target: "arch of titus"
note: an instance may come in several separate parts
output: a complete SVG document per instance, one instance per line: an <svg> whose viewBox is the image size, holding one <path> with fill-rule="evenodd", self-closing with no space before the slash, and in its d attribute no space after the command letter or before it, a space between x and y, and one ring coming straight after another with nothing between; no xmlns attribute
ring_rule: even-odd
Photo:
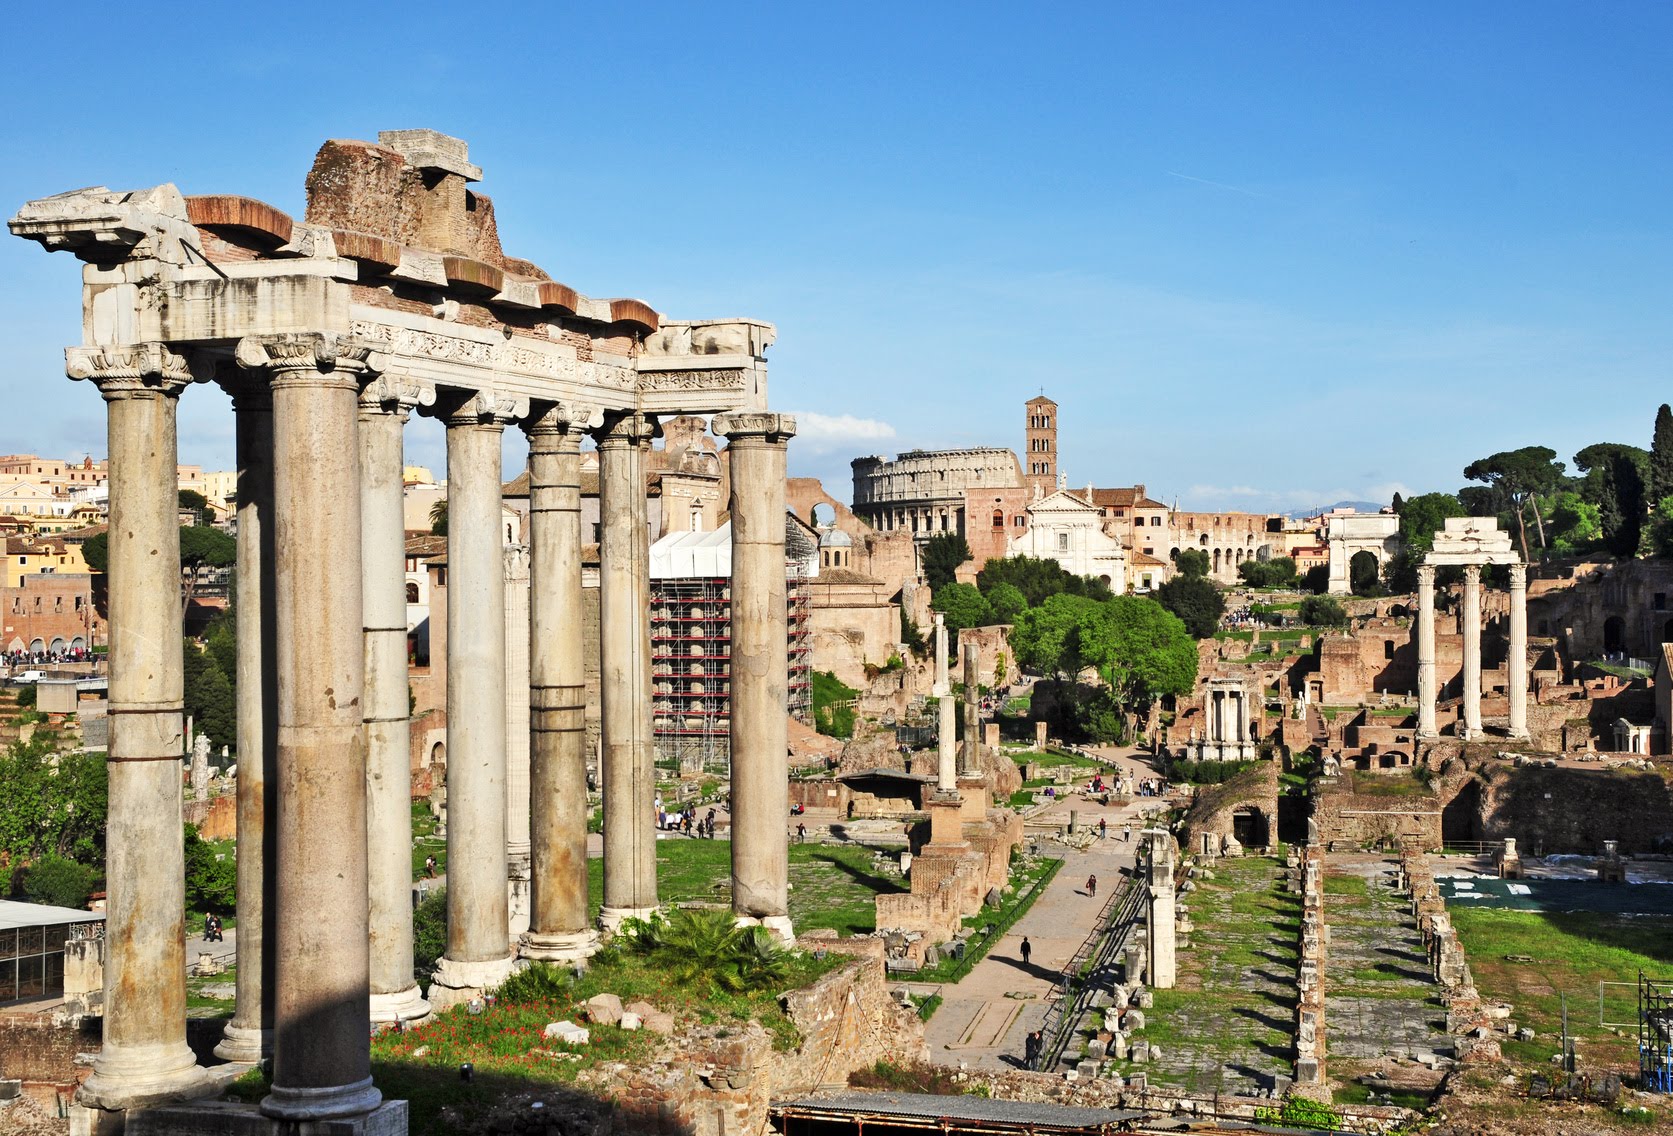
<svg viewBox="0 0 1673 1136"><path fill-rule="evenodd" d="M1419 611L1417 625L1419 714L1418 737L1438 737L1434 593L1437 566L1462 566L1465 579L1460 619L1462 640L1462 708L1456 731L1462 740L1479 740L1485 736L1481 711L1482 678L1481 661L1481 568L1485 565L1506 565L1509 573L1509 637L1507 663L1508 735L1514 739L1527 739L1527 657L1526 568L1512 546L1509 534L1498 529L1496 518L1447 518L1418 570Z"/></svg>
<svg viewBox="0 0 1673 1136"><path fill-rule="evenodd" d="M97 1127L118 1125L124 1113L209 1091L185 1039L181 785L183 684L175 470L177 401L194 382L215 381L233 396L238 456L238 1004L219 1051L236 1062L273 1054L273 1086L259 1110L274 1121L348 1120L351 1128L404 1132L404 1104L381 1101L370 1077L369 1024L428 1014L413 978L402 502L402 426L415 410L445 422L448 478L448 935L430 1001L448 1005L497 986L521 958L576 959L596 945L587 910L579 446L591 435L600 456L605 929L657 909L644 465L660 414L709 414L730 444L733 559L733 903L737 916L791 934L787 916L784 507L786 445L795 421L767 410L765 353L774 328L754 321L670 322L641 301L589 299L501 249L491 201L466 187L480 177L462 141L421 129L323 145L313 164L301 223L263 202L236 196L184 196L172 184L134 192L83 189L27 203L10 223L12 233L83 260L83 344L66 349L69 377L95 383L108 408L110 475L110 681L108 927L103 1049L78 1099ZM528 435L530 484L529 797L530 929L514 942L508 928L505 594L500 528L501 436L510 427Z"/></svg>

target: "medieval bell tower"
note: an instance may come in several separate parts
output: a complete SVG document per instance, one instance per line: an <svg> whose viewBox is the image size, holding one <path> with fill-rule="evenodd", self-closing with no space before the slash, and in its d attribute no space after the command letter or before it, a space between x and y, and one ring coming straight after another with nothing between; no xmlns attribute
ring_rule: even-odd
<svg viewBox="0 0 1673 1136"><path fill-rule="evenodd" d="M1050 494L1056 490L1058 470L1057 421L1057 404L1042 394L1026 402L1025 456L1024 461L1025 474L1024 483L1031 499Z"/></svg>

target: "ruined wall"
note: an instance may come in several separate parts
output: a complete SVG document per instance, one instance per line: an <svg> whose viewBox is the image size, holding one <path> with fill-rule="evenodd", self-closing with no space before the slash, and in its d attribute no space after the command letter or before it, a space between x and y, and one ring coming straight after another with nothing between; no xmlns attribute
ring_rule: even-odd
<svg viewBox="0 0 1673 1136"><path fill-rule="evenodd" d="M1215 838L1216 850L1223 845L1225 838L1233 836L1233 814L1241 807L1252 806L1265 814L1271 839L1276 842L1278 829L1279 766L1277 761L1259 761L1219 785L1200 786L1184 819L1180 843L1188 855L1201 852L1204 835Z"/></svg>
<svg viewBox="0 0 1673 1136"><path fill-rule="evenodd" d="M1608 645L1637 657L1653 659L1661 644L1673 638L1673 562L1662 560L1632 560L1609 565L1577 567L1568 587L1544 578L1530 584L1528 612L1530 634L1556 636L1564 653L1572 660L1602 657Z"/></svg>
<svg viewBox="0 0 1673 1136"><path fill-rule="evenodd" d="M1565 766L1514 765L1489 760L1475 766L1475 779L1481 786L1481 828L1485 839L1515 838L1523 849L1554 853L1599 854L1604 840L1618 840L1622 854L1644 853L1673 841L1673 802L1663 773Z"/></svg>
<svg viewBox="0 0 1673 1136"><path fill-rule="evenodd" d="M1391 775L1359 774L1344 770L1338 778L1321 783L1323 787L1315 798L1314 817L1319 826L1320 840L1328 848L1336 845L1376 847L1388 842L1397 846L1413 840L1423 849L1439 849L1442 845L1442 800L1408 774Z"/></svg>
<svg viewBox="0 0 1673 1136"><path fill-rule="evenodd" d="M77 1053L97 1051L101 1045L99 1019L89 1019L85 1026L54 1025L49 1015L17 1015L0 1016L0 1079L17 1079L62 1084L74 1083L78 1079L74 1058Z"/></svg>

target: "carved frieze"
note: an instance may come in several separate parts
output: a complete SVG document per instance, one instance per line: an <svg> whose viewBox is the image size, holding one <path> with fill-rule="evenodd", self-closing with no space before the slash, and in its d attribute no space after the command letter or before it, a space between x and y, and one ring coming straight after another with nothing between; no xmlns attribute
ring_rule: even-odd
<svg viewBox="0 0 1673 1136"><path fill-rule="evenodd" d="M366 320L353 320L350 331L357 337L376 344L390 355L455 363L501 372L604 386L626 391L633 390L635 375L629 368L586 362L557 351L544 351L515 340L497 343Z"/></svg>

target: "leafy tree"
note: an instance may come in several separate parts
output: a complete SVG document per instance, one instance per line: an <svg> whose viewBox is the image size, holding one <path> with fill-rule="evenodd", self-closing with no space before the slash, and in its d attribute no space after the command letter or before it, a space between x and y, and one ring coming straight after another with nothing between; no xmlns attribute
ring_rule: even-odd
<svg viewBox="0 0 1673 1136"><path fill-rule="evenodd" d="M1649 527L1648 539L1650 554L1660 558L1673 558L1673 495L1660 499Z"/></svg>
<svg viewBox="0 0 1673 1136"><path fill-rule="evenodd" d="M1175 575L1155 590L1155 599L1163 608L1180 619L1188 632L1195 639L1207 638L1213 635L1224 612L1225 603L1222 591L1214 582L1202 576Z"/></svg>
<svg viewBox="0 0 1673 1136"><path fill-rule="evenodd" d="M1471 463L1462 471L1467 479L1484 482L1504 495L1516 520L1519 540L1524 561L1530 560L1526 530L1528 512L1531 508L1540 547L1546 548L1545 528L1535 498L1541 494L1553 492L1561 483L1565 465L1555 460L1555 451L1543 446L1528 446L1517 450L1499 452Z"/></svg>
<svg viewBox="0 0 1673 1136"><path fill-rule="evenodd" d="M1250 587L1283 587L1293 585L1296 579L1296 565L1291 557L1277 557L1267 561L1248 560L1238 566L1239 575Z"/></svg>
<svg viewBox="0 0 1673 1136"><path fill-rule="evenodd" d="M1010 636L1010 643L1020 666L1041 674L1076 676L1088 666L1078 649L1078 630L1082 625L1098 618L1098 603L1085 597L1061 594L1048 598L1044 603L1029 608L1020 614Z"/></svg>
<svg viewBox="0 0 1673 1136"><path fill-rule="evenodd" d="M202 493L187 489L180 489L178 493L178 504L181 511L190 510L194 515L193 526L199 526L208 524L210 520L208 513L209 501Z"/></svg>
<svg viewBox="0 0 1673 1136"><path fill-rule="evenodd" d="M1095 670L1112 692L1117 704L1126 710L1145 705L1157 697L1186 692L1196 678L1197 650L1183 623L1150 597L1118 596L1101 603L1081 597L1060 595L1022 613L1011 635L1011 646L1021 664L1042 673L1075 676L1088 669Z"/></svg>
<svg viewBox="0 0 1673 1136"><path fill-rule="evenodd" d="M446 950L446 888L437 888L426 895L413 910L414 927L413 944L415 976L427 992L438 961Z"/></svg>
<svg viewBox="0 0 1673 1136"><path fill-rule="evenodd" d="M1305 590L1318 594L1323 594L1328 591L1329 581L1329 572L1328 565L1318 564L1309 568L1301 580L1301 587Z"/></svg>
<svg viewBox="0 0 1673 1136"><path fill-rule="evenodd" d="M1027 600L1019 589L1008 583L1000 582L982 593L991 607L995 619L1001 623L1013 623L1018 615L1028 607Z"/></svg>
<svg viewBox="0 0 1673 1136"><path fill-rule="evenodd" d="M1051 596L1059 594L1082 596L1102 601L1114 594L1102 580L1071 574L1055 559L1017 556L990 559L978 573L977 585L992 602L992 589L1007 583L1020 591L1028 607L1037 607Z"/></svg>
<svg viewBox="0 0 1673 1136"><path fill-rule="evenodd" d="M203 638L205 650L216 662L223 674L236 690L237 680L237 623L235 605L230 605L213 616L205 628Z"/></svg>
<svg viewBox="0 0 1673 1136"><path fill-rule="evenodd" d="M926 646L922 631L906 605L902 604L899 610L900 640L903 646L917 655L923 656Z"/></svg>
<svg viewBox="0 0 1673 1136"><path fill-rule="evenodd" d="M98 880L97 870L57 854L50 854L28 868L23 877L22 888L25 895L34 902L69 908L84 908Z"/></svg>
<svg viewBox="0 0 1673 1136"><path fill-rule="evenodd" d="M954 581L957 568L971 559L970 549L964 537L954 532L937 532L926 541L921 552L923 574L933 594Z"/></svg>
<svg viewBox="0 0 1673 1136"><path fill-rule="evenodd" d="M1303 599L1298 613L1301 620L1305 625L1311 626L1332 627L1345 626L1349 620L1342 604L1334 597L1326 595L1315 595Z"/></svg>
<svg viewBox="0 0 1673 1136"><path fill-rule="evenodd" d="M429 511L431 530L432 535L446 535L448 531L448 500L443 496L433 503Z"/></svg>
<svg viewBox="0 0 1673 1136"><path fill-rule="evenodd" d="M236 860L231 854L224 854L218 858L213 846L202 840L195 825L187 823L184 830L186 908L190 911L230 914L235 910Z"/></svg>
<svg viewBox="0 0 1673 1136"><path fill-rule="evenodd" d="M1389 592L1402 593L1415 591L1418 585L1416 570L1432 547L1435 533L1443 528L1446 520L1467 515L1457 496L1445 493L1428 493L1404 500L1396 510L1400 518L1400 551L1390 558L1384 569L1384 579Z"/></svg>
<svg viewBox="0 0 1673 1136"><path fill-rule="evenodd" d="M1673 409L1667 404L1662 404L1657 411L1654 422L1652 444L1649 452L1647 490L1650 499L1659 502L1673 494Z"/></svg>
<svg viewBox="0 0 1673 1136"><path fill-rule="evenodd" d="M1644 518L1644 482L1637 466L1629 456L1618 454L1611 458L1604 471L1603 486L1597 515L1606 546L1616 558L1629 558L1637 554Z"/></svg>
<svg viewBox="0 0 1673 1136"><path fill-rule="evenodd" d="M1175 573L1185 577L1206 577L1210 571L1211 561L1208 553L1199 549L1186 549L1181 551L1174 561Z"/></svg>
<svg viewBox="0 0 1673 1136"><path fill-rule="evenodd" d="M1363 550L1354 554L1349 563L1349 583L1351 591L1357 596L1368 596L1380 594L1381 590L1378 561L1373 553Z"/></svg>
<svg viewBox="0 0 1673 1136"><path fill-rule="evenodd" d="M92 753L55 754L55 738L40 732L31 741L14 743L0 754L0 859L31 861L48 855L73 856L92 863L103 858L106 819L107 787L104 757Z"/></svg>
<svg viewBox="0 0 1673 1136"><path fill-rule="evenodd" d="M992 625L995 621L994 611L977 587L957 582L949 583L937 590L931 604L932 610L942 613L950 636L956 642L957 633L966 628Z"/></svg>
<svg viewBox="0 0 1673 1136"><path fill-rule="evenodd" d="M1580 492L1564 491L1546 499L1544 511L1549 518L1552 549L1562 555L1569 555L1594 547L1603 536L1600 507L1585 500Z"/></svg>
<svg viewBox="0 0 1673 1136"><path fill-rule="evenodd" d="M236 699L232 684L221 667L216 656L203 650L194 641L186 640L183 647L185 710L194 717L194 727L206 734L215 746L233 746L237 740Z"/></svg>
<svg viewBox="0 0 1673 1136"><path fill-rule="evenodd" d="M1648 483L1651 453L1639 447L1621 443L1606 442L1589 445L1574 454L1574 466L1584 476L1579 479L1575 489L1587 503L1596 506L1603 504L1603 483L1607 468L1616 457L1626 456L1634 463L1641 481Z"/></svg>

